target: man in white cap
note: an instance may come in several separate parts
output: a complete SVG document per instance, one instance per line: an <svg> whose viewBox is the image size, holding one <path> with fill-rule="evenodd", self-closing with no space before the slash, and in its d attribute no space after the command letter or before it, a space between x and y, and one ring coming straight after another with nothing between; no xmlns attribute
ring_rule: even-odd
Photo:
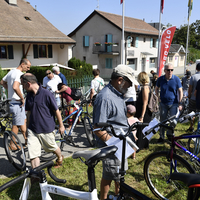
<svg viewBox="0 0 200 200"><path fill-rule="evenodd" d="M126 115L126 106L124 100L124 95L135 80L134 79L134 73L133 69L125 65L120 64L116 68L115 67L111 76L111 82L105 86L98 94L94 102L93 119L94 124L100 122L106 122L112 124L116 132L118 132L121 127L126 133L129 127ZM122 165L115 155L113 155L103 160L103 174L101 182L101 186L100 197L101 200L107 199L107 195L110 188L110 185L113 179L115 182L115 195L117 195L119 191L119 184L120 178L119 173L119 169ZM101 141L105 142L112 137L110 131L96 131L95 133L99 139L97 141L101 140ZM102 146L105 146L105 143L102 143Z"/></svg>
<svg viewBox="0 0 200 200"><path fill-rule="evenodd" d="M53 73L57 75L61 78L63 84L67 85L67 81L65 76L63 76L65 75L60 72L60 68L58 66L54 66L52 69Z"/></svg>

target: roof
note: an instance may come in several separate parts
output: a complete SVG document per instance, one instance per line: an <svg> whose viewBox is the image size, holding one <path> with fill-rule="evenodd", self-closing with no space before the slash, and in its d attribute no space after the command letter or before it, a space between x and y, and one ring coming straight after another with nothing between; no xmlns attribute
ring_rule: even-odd
<svg viewBox="0 0 200 200"><path fill-rule="evenodd" d="M180 52L185 53L186 52L184 47L182 45L178 44L171 44L169 51L171 53L175 53Z"/></svg>
<svg viewBox="0 0 200 200"><path fill-rule="evenodd" d="M30 43L45 43L68 44L70 43L74 45L75 41L60 31L55 27L44 17L30 5L30 3L23 0L17 0L17 5L12 5L8 3L4 0L0 0L0 42L14 42L19 43L17 42Z"/></svg>
<svg viewBox="0 0 200 200"><path fill-rule="evenodd" d="M142 20L129 17L124 17L124 31L127 32L131 33L149 35L158 36L159 32L159 31L147 23ZM85 19L73 32L72 32L67 36L71 37L85 24L96 14L102 17L110 23L119 29L122 30L122 17L123 16L114 14L101 11L94 10L92 14Z"/></svg>

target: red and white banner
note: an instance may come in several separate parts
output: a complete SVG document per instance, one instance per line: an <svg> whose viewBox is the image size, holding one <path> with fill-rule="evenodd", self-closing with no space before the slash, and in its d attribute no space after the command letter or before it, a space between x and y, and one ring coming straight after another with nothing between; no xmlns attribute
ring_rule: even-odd
<svg viewBox="0 0 200 200"><path fill-rule="evenodd" d="M162 34L160 42L160 57L159 72L158 76L160 77L162 73L162 70L167 59L168 54L171 44L176 28L176 26L173 26L165 30L164 31Z"/></svg>
<svg viewBox="0 0 200 200"><path fill-rule="evenodd" d="M123 0L120 0L120 4L124 3L123 2Z"/></svg>
<svg viewBox="0 0 200 200"><path fill-rule="evenodd" d="M161 0L161 11L163 15L164 4L164 0Z"/></svg>

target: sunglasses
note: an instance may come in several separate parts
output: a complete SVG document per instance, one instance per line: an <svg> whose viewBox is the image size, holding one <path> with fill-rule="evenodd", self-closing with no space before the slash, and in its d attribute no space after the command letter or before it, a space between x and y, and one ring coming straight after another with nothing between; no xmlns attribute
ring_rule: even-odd
<svg viewBox="0 0 200 200"><path fill-rule="evenodd" d="M166 71L169 71L167 72L172 71L175 69L166 69Z"/></svg>
<svg viewBox="0 0 200 200"><path fill-rule="evenodd" d="M48 73L45 74L48 75L52 73L50 72Z"/></svg>

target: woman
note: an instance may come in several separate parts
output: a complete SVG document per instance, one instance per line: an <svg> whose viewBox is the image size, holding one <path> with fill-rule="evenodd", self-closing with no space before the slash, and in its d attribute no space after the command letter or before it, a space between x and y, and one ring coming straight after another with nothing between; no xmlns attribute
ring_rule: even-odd
<svg viewBox="0 0 200 200"><path fill-rule="evenodd" d="M150 95L150 85L149 87L150 80L148 74L145 72L141 72L138 76L138 81L141 85L141 89L136 102L136 112L135 117L137 117L141 122L148 123L151 121L152 115L151 111L149 110L147 106L149 101ZM144 140L142 131L143 127L142 127L137 130L137 135L138 139L137 144L140 149L149 147L149 141L145 138Z"/></svg>
<svg viewBox="0 0 200 200"><path fill-rule="evenodd" d="M59 83L58 86L58 91L57 89L56 93L61 93L61 97L65 99L67 104L68 105L72 105L76 102L78 101L74 101L69 95L71 95L71 88L62 83ZM71 116L68 120L69 127L65 130L70 131L71 128L73 124L74 120L76 116L77 115L72 115L74 116ZM65 113L66 116L69 115L77 109L73 106L69 106Z"/></svg>

